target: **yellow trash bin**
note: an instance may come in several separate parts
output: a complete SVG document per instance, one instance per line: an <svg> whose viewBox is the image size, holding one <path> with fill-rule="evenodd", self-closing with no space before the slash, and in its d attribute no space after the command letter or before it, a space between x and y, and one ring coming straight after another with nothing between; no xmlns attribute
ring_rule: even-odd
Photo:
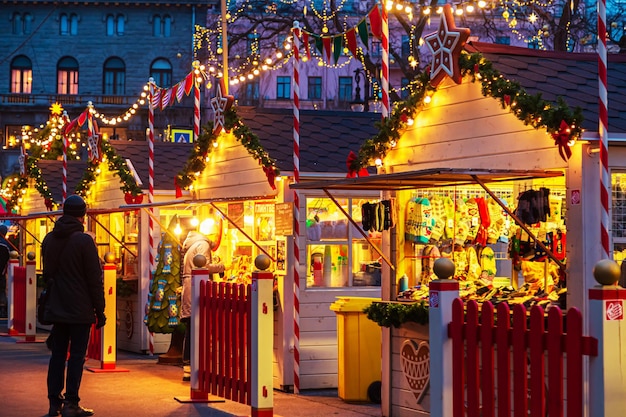
<svg viewBox="0 0 626 417"><path fill-rule="evenodd" d="M378 324L368 319L363 310L373 302L380 301L380 298L356 297L344 296L346 297L337 297L337 301L331 304L330 309L337 314L338 356L338 396L345 401L362 402L370 401L375 402L380 402L380 392L376 393L369 399L368 388L375 382L379 384L381 379L381 329Z"/></svg>

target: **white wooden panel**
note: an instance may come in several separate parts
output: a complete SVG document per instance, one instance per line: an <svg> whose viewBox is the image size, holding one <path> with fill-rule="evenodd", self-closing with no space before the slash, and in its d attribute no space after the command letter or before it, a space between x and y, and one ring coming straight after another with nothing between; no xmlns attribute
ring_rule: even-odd
<svg viewBox="0 0 626 417"><path fill-rule="evenodd" d="M301 375L328 374L337 374L338 365L337 360L308 360L306 361L301 361L301 365L300 370Z"/></svg>
<svg viewBox="0 0 626 417"><path fill-rule="evenodd" d="M300 355L301 361L314 360L338 360L338 347L335 345L325 345L323 346L306 346L301 349Z"/></svg>
<svg viewBox="0 0 626 417"><path fill-rule="evenodd" d="M335 374L323 374L301 375L300 378L300 389L304 390L307 389L322 389L337 388L338 384L337 380L338 380L336 372Z"/></svg>
<svg viewBox="0 0 626 417"><path fill-rule="evenodd" d="M300 346L301 350L304 346L328 345L332 346L337 344L337 335L335 331L327 331L325 332L301 332L300 342Z"/></svg>
<svg viewBox="0 0 626 417"><path fill-rule="evenodd" d="M301 315L300 320L300 325L301 329L306 329L306 331L316 332L325 331L336 331L336 317L319 317L303 318Z"/></svg>

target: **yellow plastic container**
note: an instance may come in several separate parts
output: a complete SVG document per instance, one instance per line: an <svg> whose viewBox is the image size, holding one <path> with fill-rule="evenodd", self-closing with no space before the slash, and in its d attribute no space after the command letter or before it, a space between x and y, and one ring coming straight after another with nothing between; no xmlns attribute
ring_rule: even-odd
<svg viewBox="0 0 626 417"><path fill-rule="evenodd" d="M376 401L368 397L368 389L371 384L381 380L381 327L376 323L368 319L363 310L373 302L380 301L380 298L354 297L347 296L345 297L337 297L337 301L331 304L330 309L336 313L337 317L338 359L338 396L343 400L349 402L359 402Z"/></svg>

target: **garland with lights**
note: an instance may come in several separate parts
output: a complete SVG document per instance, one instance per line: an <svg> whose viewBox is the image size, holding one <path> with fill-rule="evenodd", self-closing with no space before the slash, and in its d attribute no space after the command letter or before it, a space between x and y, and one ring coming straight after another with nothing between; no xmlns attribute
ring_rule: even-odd
<svg viewBox="0 0 626 417"><path fill-rule="evenodd" d="M583 116L581 107L571 110L560 96L555 104L542 99L541 94L529 95L518 83L505 79L501 73L494 68L491 62L487 60L479 53L470 54L464 51L460 54L459 67L463 76L472 76L472 82L482 82L482 95L499 99L504 109L508 107L513 114L527 125L531 125L536 129L545 128L552 136L564 160L572 154L567 144L581 137ZM397 103L390 117L376 123L379 130L375 136L365 141L360 149L357 157L351 163L351 170L356 171L371 165L372 161L384 158L389 150L393 148L401 136L401 131L408 126L413 116L423 104L425 98L437 90L430 83L430 71L426 70L417 75L410 85L412 93L405 101Z"/></svg>
<svg viewBox="0 0 626 417"><path fill-rule="evenodd" d="M134 177L130 171L124 159L115 152L109 141L102 140L101 143L101 152L106 156L109 169L120 178L121 185L120 188L125 194L130 194L136 196L143 194L142 188L138 186ZM91 184L95 182L97 174L97 170L100 164L100 161L89 161L83 176L75 188L75 193L85 197Z"/></svg>
<svg viewBox="0 0 626 417"><path fill-rule="evenodd" d="M227 132L231 132L235 137L247 150L250 155L259 162L268 178L270 185L274 188L274 180L280 173L275 160L271 158L261 145L258 135L252 132L241 120L238 116L234 108L230 108L224 114L224 127ZM182 170L176 175L176 185L182 189L189 189L198 174L205 169L207 156L215 147L219 134L214 132L213 123L212 120L203 127L202 132L197 139L190 155Z"/></svg>

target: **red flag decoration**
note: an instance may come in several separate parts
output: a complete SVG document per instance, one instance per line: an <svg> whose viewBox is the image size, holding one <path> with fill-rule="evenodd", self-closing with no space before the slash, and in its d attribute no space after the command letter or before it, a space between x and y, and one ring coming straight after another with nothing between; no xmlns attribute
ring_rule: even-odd
<svg viewBox="0 0 626 417"><path fill-rule="evenodd" d="M566 162L568 161L572 154L569 143L571 132L570 127L563 119L560 124L560 128L558 132L553 133L552 136L555 141L555 143L558 147L561 158Z"/></svg>
<svg viewBox="0 0 626 417"><path fill-rule="evenodd" d="M311 56L310 49L309 36L308 32L306 32L302 31L302 44L304 47L306 56L310 61Z"/></svg>
<svg viewBox="0 0 626 417"><path fill-rule="evenodd" d="M180 81L179 83L176 84L176 96L177 102L179 102L180 103L184 95L184 88Z"/></svg>
<svg viewBox="0 0 626 417"><path fill-rule="evenodd" d="M187 95L189 95L192 89L194 84L193 73L190 72L186 77L184 81L185 81L184 87L186 96Z"/></svg>
<svg viewBox="0 0 626 417"><path fill-rule="evenodd" d="M330 59L332 50L331 37L322 37L322 39L324 54L326 57L326 62L330 63Z"/></svg>
<svg viewBox="0 0 626 417"><path fill-rule="evenodd" d="M171 88L169 89L165 89L161 97L161 110L165 109L170 104L172 97L172 90Z"/></svg>
<svg viewBox="0 0 626 417"><path fill-rule="evenodd" d="M183 195L183 193L181 188L178 184L177 178L176 176L174 180L175 186L175 198L181 198Z"/></svg>
<svg viewBox="0 0 626 417"><path fill-rule="evenodd" d="M357 45L356 32L355 28L352 28L347 31L345 35L346 39L346 44L349 50L355 58L356 56L357 58Z"/></svg>
<svg viewBox="0 0 626 417"><path fill-rule="evenodd" d="M379 39L382 39L382 17L380 9L375 5L368 15L370 23L372 34Z"/></svg>
<svg viewBox="0 0 626 417"><path fill-rule="evenodd" d="M152 96L152 104L153 108L158 108L160 105L161 101L162 89L157 87L155 87L154 90L154 92Z"/></svg>
<svg viewBox="0 0 626 417"><path fill-rule="evenodd" d="M268 180L268 182L272 189L275 190L276 188L275 183L275 179L276 175L275 170L271 167L269 167L263 166L263 170Z"/></svg>
<svg viewBox="0 0 626 417"><path fill-rule="evenodd" d="M367 23L365 19L363 19L357 26L357 31L362 42L367 49L369 49L369 35Z"/></svg>

